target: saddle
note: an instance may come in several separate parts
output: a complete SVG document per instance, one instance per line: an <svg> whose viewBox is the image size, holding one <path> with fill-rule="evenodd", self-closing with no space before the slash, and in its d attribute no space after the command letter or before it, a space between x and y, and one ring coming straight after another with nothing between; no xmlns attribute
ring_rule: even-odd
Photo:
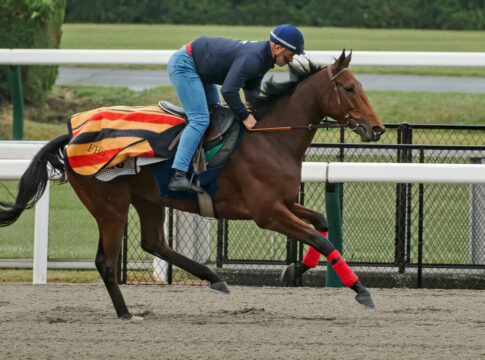
<svg viewBox="0 0 485 360"><path fill-rule="evenodd" d="M236 117L229 108L216 104L209 105L210 121L209 126L205 133L202 146L206 152L223 142L223 137L231 128L236 119ZM159 101L159 106L165 111L172 115L180 117L187 121L188 119L186 114L183 108L174 105L166 101ZM170 145L172 148L180 141L181 132Z"/></svg>
<svg viewBox="0 0 485 360"><path fill-rule="evenodd" d="M193 173L196 175L196 181L199 186L206 186L206 193L202 194L197 194L200 215L208 217L215 217L215 212L212 197L215 193L216 186L215 181L218 173L236 147L240 139L241 133L241 125L229 108L216 104L209 106L210 118L210 124L192 160ZM187 122L187 116L182 108L165 101L160 101L159 105L165 112L183 119ZM162 184L161 176L170 172L163 168L164 164L155 167L154 171L161 196L167 189L168 179ZM172 150L179 141L183 131L183 129L176 137L169 146L169 150ZM170 192L164 196L170 197ZM180 194L175 194L175 196L180 196Z"/></svg>

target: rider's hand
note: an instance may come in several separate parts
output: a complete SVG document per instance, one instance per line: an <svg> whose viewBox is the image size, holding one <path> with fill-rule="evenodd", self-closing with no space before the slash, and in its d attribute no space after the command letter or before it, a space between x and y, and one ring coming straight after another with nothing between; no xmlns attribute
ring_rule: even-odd
<svg viewBox="0 0 485 360"><path fill-rule="evenodd" d="M257 122L253 115L251 113L243 122L244 125L248 130L253 128L257 123Z"/></svg>

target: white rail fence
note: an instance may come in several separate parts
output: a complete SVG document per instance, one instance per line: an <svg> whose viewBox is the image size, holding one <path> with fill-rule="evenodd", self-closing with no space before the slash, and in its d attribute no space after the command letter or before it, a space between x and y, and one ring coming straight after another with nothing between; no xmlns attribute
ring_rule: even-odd
<svg viewBox="0 0 485 360"><path fill-rule="evenodd" d="M302 170L302 182L327 182L335 183L356 182L379 183L443 183L466 184L485 184L485 164L407 164L385 163L346 163L304 162ZM43 284L47 282L48 234L49 208L49 186L41 199L37 204L35 210L34 256L33 267L33 284ZM17 142L7 141L0 143L0 180L18 180L29 165L30 159L46 142Z"/></svg>
<svg viewBox="0 0 485 360"><path fill-rule="evenodd" d="M33 284L45 284L47 280L48 239L49 208L50 192L50 187L48 182L45 192L35 207L34 240L33 275ZM27 168L33 157L46 143L42 141L29 142L27 141L0 141L0 180L19 180Z"/></svg>
<svg viewBox="0 0 485 360"><path fill-rule="evenodd" d="M166 65L174 50L104 50L82 49L8 49L2 48L0 52L0 64L9 65L57 65L80 64L102 64L106 65L115 64ZM436 66L459 67L485 67L485 53L481 52L412 52L390 51L354 51L352 57L352 66ZM316 63L325 64L332 63L334 58L339 56L340 51L307 51L306 56Z"/></svg>

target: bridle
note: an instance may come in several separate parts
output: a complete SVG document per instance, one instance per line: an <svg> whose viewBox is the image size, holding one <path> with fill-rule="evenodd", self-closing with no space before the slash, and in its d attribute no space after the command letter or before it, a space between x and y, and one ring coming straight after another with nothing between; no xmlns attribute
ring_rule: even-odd
<svg viewBox="0 0 485 360"><path fill-rule="evenodd" d="M336 74L332 76L331 67L327 65L327 70L331 85L333 85L337 98L338 104L341 105L341 103L339 93L336 85L336 81L335 81L343 72L348 71L348 67L341 70ZM348 126L350 130L356 130L359 124L355 121L356 126L352 127L354 128L350 127L350 121L354 119L350 118L350 114L348 112L344 114L346 121L346 123L341 125L343 125L344 128ZM331 98L332 94L330 91L329 96L327 102L325 106L324 115L325 113L324 117L321 122L324 121L328 121L327 108Z"/></svg>
<svg viewBox="0 0 485 360"><path fill-rule="evenodd" d="M248 130L252 132L265 131L287 131L291 130L304 129L311 130L321 128L342 128L349 127L350 130L355 130L359 127L359 123L350 117L350 113L345 113L344 118L345 116L346 122L343 124L341 124L336 121L332 121L328 119L327 110L328 105L330 102L333 93L334 92L330 91L325 107L324 112L324 116L319 123L315 124L310 123L309 125L305 126L291 126L275 127L252 129ZM331 70L331 66L326 66L330 82L330 85L334 88L337 99L339 106L341 103L339 93L336 84L336 79L343 73L349 69L345 68L339 71L337 74L333 75ZM353 128L349 126L351 120L354 120L355 124Z"/></svg>

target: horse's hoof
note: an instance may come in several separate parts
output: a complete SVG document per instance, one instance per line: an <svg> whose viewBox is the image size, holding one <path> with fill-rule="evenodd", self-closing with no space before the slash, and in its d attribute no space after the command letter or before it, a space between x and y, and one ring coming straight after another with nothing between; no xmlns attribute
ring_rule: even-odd
<svg viewBox="0 0 485 360"><path fill-rule="evenodd" d="M119 319L124 320L131 320L133 316L129 313L127 313L125 314L119 315Z"/></svg>
<svg viewBox="0 0 485 360"><path fill-rule="evenodd" d="M357 281L351 288L358 294L354 297L359 303L368 308L375 308L375 305L371 295L370 294L366 288L359 282L361 281Z"/></svg>
<svg viewBox="0 0 485 360"><path fill-rule="evenodd" d="M229 294L230 292L226 282L225 281L221 281L221 282L214 283L210 285L210 289L212 289L212 290L226 294Z"/></svg>
<svg viewBox="0 0 485 360"><path fill-rule="evenodd" d="M374 302L370 294L359 294L355 296L355 298L357 301L358 302L364 306L364 307L373 309L375 306Z"/></svg>
<svg viewBox="0 0 485 360"><path fill-rule="evenodd" d="M129 321L141 321L145 319L143 317L129 314L125 314L118 317L122 320Z"/></svg>
<svg viewBox="0 0 485 360"><path fill-rule="evenodd" d="M295 263L291 263L285 268L283 270L280 277L281 282L286 286L293 286L295 282L295 277L296 265Z"/></svg>

